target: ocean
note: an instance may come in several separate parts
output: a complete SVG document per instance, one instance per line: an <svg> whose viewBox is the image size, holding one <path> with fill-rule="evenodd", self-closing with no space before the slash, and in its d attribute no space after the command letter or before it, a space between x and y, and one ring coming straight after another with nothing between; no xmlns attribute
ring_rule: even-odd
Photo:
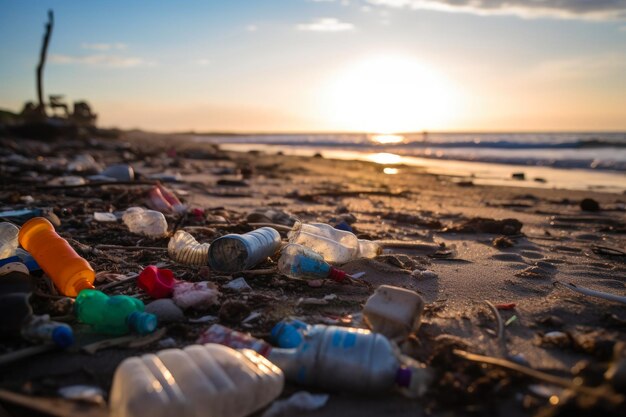
<svg viewBox="0 0 626 417"><path fill-rule="evenodd" d="M393 175L401 173L402 165L420 166L430 173L471 178L475 183L496 184L550 188L584 189L622 193L626 191L626 132L530 133L451 133L423 132L401 134L273 134L227 135L195 135L193 140L218 144L224 149L243 151L251 150L298 155L313 155L318 153L327 158L367 160L384 165L382 172ZM514 178L513 173L523 173L523 180L519 174Z"/></svg>

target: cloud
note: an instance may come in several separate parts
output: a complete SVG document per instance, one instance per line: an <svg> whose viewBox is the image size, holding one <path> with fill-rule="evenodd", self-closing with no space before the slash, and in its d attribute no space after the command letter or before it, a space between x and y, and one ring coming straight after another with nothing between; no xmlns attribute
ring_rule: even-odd
<svg viewBox="0 0 626 417"><path fill-rule="evenodd" d="M384 6L396 8L424 9L470 13L482 15L515 15L528 18L539 17L548 17L570 19L601 20L626 20L626 0L365 0L366 3L377 6Z"/></svg>
<svg viewBox="0 0 626 417"><path fill-rule="evenodd" d="M97 54L91 55L77 56L58 54L52 54L50 57L50 62L57 64L70 65L72 64L85 65L97 67L120 68L129 68L143 66L152 66L156 64L138 57L127 57L115 55Z"/></svg>
<svg viewBox="0 0 626 417"><path fill-rule="evenodd" d="M125 50L127 47L127 45L123 43L82 43L81 46L82 49L96 50L98 51L121 50Z"/></svg>
<svg viewBox="0 0 626 417"><path fill-rule="evenodd" d="M251 24L246 26L246 30L249 32L254 32L258 30L258 26L254 24Z"/></svg>
<svg viewBox="0 0 626 417"><path fill-rule="evenodd" d="M328 32L341 32L354 30L355 26L351 23L339 21L338 19L334 18L321 18L313 20L311 23L303 23L296 25L296 28L301 31Z"/></svg>

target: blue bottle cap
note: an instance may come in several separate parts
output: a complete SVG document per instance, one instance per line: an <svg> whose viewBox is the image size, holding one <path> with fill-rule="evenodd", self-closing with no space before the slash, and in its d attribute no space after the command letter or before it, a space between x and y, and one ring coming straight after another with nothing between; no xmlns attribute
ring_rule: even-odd
<svg viewBox="0 0 626 417"><path fill-rule="evenodd" d="M140 334L147 334L151 333L156 329L157 325L157 318L154 314L142 312L133 312L128 316L127 321L129 328L134 331Z"/></svg>
<svg viewBox="0 0 626 417"><path fill-rule="evenodd" d="M52 335L52 341L58 346L62 348L66 348L70 346L74 343L74 337L72 329L68 326L64 325L60 325L53 330Z"/></svg>
<svg viewBox="0 0 626 417"><path fill-rule="evenodd" d="M354 233L354 231L352 227L346 222L345 221L341 221L341 222L335 225L334 228L339 230L346 231L353 233Z"/></svg>
<svg viewBox="0 0 626 417"><path fill-rule="evenodd" d="M302 343L303 339L301 322L292 323L283 321L274 326L271 332L271 341L277 346L281 348L293 348L297 347Z"/></svg>

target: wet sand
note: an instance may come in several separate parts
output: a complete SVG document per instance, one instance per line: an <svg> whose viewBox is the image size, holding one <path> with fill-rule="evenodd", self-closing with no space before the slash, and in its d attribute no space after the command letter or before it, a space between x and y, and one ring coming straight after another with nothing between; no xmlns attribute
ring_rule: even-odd
<svg viewBox="0 0 626 417"><path fill-rule="evenodd" d="M267 154L223 152L210 146L159 135L133 133L120 140L98 140L89 145L78 143L49 144L47 149L37 142L5 143L4 149L32 159L38 155L70 158L84 151L103 164L127 162L145 177L163 173L180 175L180 181L167 184L191 207L206 210L204 219L167 217L171 229L186 229L204 243L226 233L252 230L245 222L247 212L263 207L289 212L306 222L335 223L350 214L357 220L351 225L360 238L387 241L384 255L375 259L354 261L342 266L348 272L366 272L364 279L373 285L390 284L418 291L427 303L423 323L415 338L402 345L404 352L432 367L436 377L433 387L423 400L408 400L393 392L370 398L334 393L327 406L308 415L315 416L458 414L477 413L481 415L535 415L550 403L531 389L540 382L491 367L481 368L451 354L453 346L489 356L520 355L529 366L573 379L572 367L583 360L588 361L589 382L603 372L617 341L626 341L626 310L623 305L584 296L553 284L558 281L625 296L626 261L623 255L608 254L603 248L626 248L626 196L597 192L477 185L469 179L431 174L418 167L402 166L399 175L384 175L382 165L368 162ZM63 173L53 170L28 177L3 167L2 206L19 207L19 197L30 195L35 199L31 206L53 207L61 220L60 232L93 249L102 244L166 248L168 238L153 240L130 234L124 225L92 222L93 211L123 210L143 202L147 186L119 185L55 188L41 186ZM372 289L330 283L316 289L276 274L244 276L254 292L247 295L223 289L220 304L239 303L242 319L252 312L261 312L260 319L242 325L241 318L220 316L220 306L202 313L188 312L188 318L209 314L219 315L221 323L265 338L274 323L287 316L296 316L308 322L360 325L355 318ZM93 354L63 352L51 353L3 368L2 388L35 395L52 395L59 386L84 382L108 390L115 365L125 357L159 349L158 342L136 349L112 348ZM233 278L173 263L164 251L103 249L98 253L82 250L96 270L130 274L147 265L163 261L184 280L210 280L221 286ZM207 324L168 324L167 334L179 348L192 343ZM505 329L505 349L494 336L496 322L484 300L494 304L515 303L515 309L500 312L505 321L515 317ZM474 218L519 220L522 230L487 228ZM596 212L581 211L580 202L585 197L595 199L603 210ZM322 305L297 304L301 298L322 298L331 293L337 297ZM565 333L565 341L559 345L548 344L544 334L555 331ZM112 292L146 297L134 284L115 288ZM412 271L428 268L437 276L422 277ZM36 305L41 311L50 307L43 298ZM272 260L258 268L273 267ZM496 247L493 241L507 235ZM396 241L412 242L409 248ZM560 393L547 384L548 392ZM298 389L289 385L286 394ZM3 346L4 352L16 346Z"/></svg>

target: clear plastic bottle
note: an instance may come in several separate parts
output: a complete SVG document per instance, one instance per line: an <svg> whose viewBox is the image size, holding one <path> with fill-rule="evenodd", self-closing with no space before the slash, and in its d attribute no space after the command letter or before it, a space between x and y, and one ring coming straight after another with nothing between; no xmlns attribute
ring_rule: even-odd
<svg viewBox="0 0 626 417"><path fill-rule="evenodd" d="M9 222L0 222L0 259L4 259L15 255L18 244L18 240L19 228L13 224Z"/></svg>
<svg viewBox="0 0 626 417"><path fill-rule="evenodd" d="M364 257L370 258L378 255L382 252L380 246L375 242L358 239L352 232L336 229L329 225L321 223L313 223L309 224L297 222L288 235L289 242L299 244L312 249L321 255L327 262L340 264L348 262L352 260Z"/></svg>
<svg viewBox="0 0 626 417"><path fill-rule="evenodd" d="M167 233L167 222L163 214L157 211L145 209L141 207L129 207L124 213L122 217L123 221L132 233L141 234L151 237L156 238L165 236Z"/></svg>
<svg viewBox="0 0 626 417"><path fill-rule="evenodd" d="M282 243L280 235L276 230L270 227L263 227L256 230L241 235L237 234L229 234L221 237L212 242L209 248L208 255L208 262L212 270L221 272L230 273L246 270L252 268L278 251Z"/></svg>
<svg viewBox="0 0 626 417"><path fill-rule="evenodd" d="M257 353L251 350L237 351L225 346L214 344L188 346L183 349L167 349L156 353L126 359L118 367L114 375L110 398L111 415L117 417L172 417L242 417L247 416L264 407L280 395L284 385L284 377L279 368Z"/></svg>
<svg viewBox="0 0 626 417"><path fill-rule="evenodd" d="M285 246L281 251L281 255L278 261L278 268L281 273L291 278L304 279L331 279L341 283L346 277L346 273L328 264L321 255L310 249L301 245L291 243Z"/></svg>
<svg viewBox="0 0 626 417"><path fill-rule="evenodd" d="M194 266L202 266L208 264L208 258L209 244L205 243L201 244L190 234L182 230L178 230L170 240L168 244L168 253L171 259L182 264Z"/></svg>
<svg viewBox="0 0 626 417"><path fill-rule="evenodd" d="M122 295L109 296L97 290L84 290L78 295L74 306L76 315L81 322L91 325L94 330L103 334L120 335L128 333L132 330L140 334L145 334L153 332L156 328L157 324L157 319L155 315L144 312L144 305L142 301L136 298Z"/></svg>
<svg viewBox="0 0 626 417"><path fill-rule="evenodd" d="M34 257L38 264L52 280L62 294L71 297L76 297L81 290L94 288L93 284L95 277L94 270L87 261L78 255L68 242L56 233L52 224L46 218L38 217L25 222L19 233L19 244Z"/></svg>

